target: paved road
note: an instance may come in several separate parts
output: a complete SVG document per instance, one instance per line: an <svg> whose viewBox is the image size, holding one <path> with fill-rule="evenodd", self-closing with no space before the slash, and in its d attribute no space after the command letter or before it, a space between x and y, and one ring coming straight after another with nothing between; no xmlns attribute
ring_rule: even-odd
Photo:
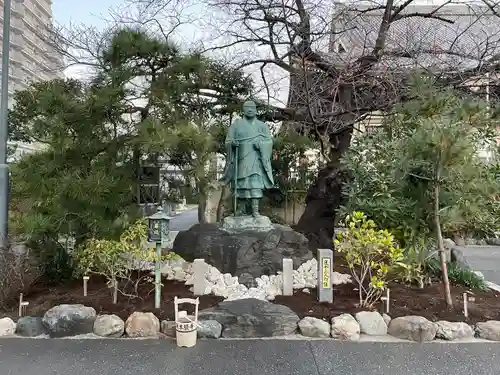
<svg viewBox="0 0 500 375"><path fill-rule="evenodd" d="M198 223L197 208L191 209L178 214L172 218L170 223L172 231L180 231L187 230L194 224Z"/></svg>
<svg viewBox="0 0 500 375"><path fill-rule="evenodd" d="M295 341L273 340L231 341L201 341L193 349L177 348L173 342L162 340L105 340L39 339L0 339L0 375L7 375L164 375L381 375L492 375L500 373L500 344L442 344L376 343L344 343L336 341Z"/></svg>
<svg viewBox="0 0 500 375"><path fill-rule="evenodd" d="M500 285L500 247L496 246L465 246L458 248L463 252L465 259L472 269L482 272L486 280Z"/></svg>

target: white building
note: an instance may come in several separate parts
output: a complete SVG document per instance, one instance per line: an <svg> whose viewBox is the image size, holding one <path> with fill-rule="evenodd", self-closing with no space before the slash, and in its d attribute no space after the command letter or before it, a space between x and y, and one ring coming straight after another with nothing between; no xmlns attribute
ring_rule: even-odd
<svg viewBox="0 0 500 375"><path fill-rule="evenodd" d="M25 89L29 83L44 80L50 80L62 76L62 58L51 44L49 34L53 25L52 6L52 0L11 0L11 17L9 63L9 108L13 103L13 96L15 91ZM17 144L15 158L26 152L32 152L39 149L38 145L32 144ZM4 1L0 0L0 46L3 41L3 9ZM2 53L0 48L0 58Z"/></svg>

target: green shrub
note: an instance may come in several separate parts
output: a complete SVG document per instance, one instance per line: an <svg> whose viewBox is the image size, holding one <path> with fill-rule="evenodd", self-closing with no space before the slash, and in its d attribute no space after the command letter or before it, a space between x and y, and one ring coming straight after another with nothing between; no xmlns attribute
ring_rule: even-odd
<svg viewBox="0 0 500 375"><path fill-rule="evenodd" d="M473 270L459 267L456 263L450 263L447 268L448 272L448 276L451 283L464 286L473 289L486 290L487 287L483 279L478 276Z"/></svg>
<svg viewBox="0 0 500 375"><path fill-rule="evenodd" d="M483 279L474 272L473 270L461 267L458 263L452 262L453 263L448 263L447 268L448 276L450 283L457 285L463 286L471 289L486 290L488 289ZM437 277L441 277L441 267L439 261L436 259L434 259L428 263L427 267L430 273L431 273Z"/></svg>
<svg viewBox="0 0 500 375"><path fill-rule="evenodd" d="M337 251L344 254L348 266L359 290L359 307L371 307L374 303L378 301L387 286L387 279L388 275L397 265L403 258L403 251L396 243L392 234L386 230L377 230L375 224L372 220L368 220L364 213L355 211L346 218L346 232L338 234L335 243Z"/></svg>
<svg viewBox="0 0 500 375"><path fill-rule="evenodd" d="M103 276L107 279L109 287L114 289L114 293L113 302L116 303L116 296L118 289L118 281L123 278L131 282L131 275L134 268L134 262L159 262L178 258L177 255L171 252L158 258L155 249L146 246L148 228L146 224L142 219L138 221L125 230L118 240L97 239L93 238L85 242L83 245L76 248L74 258L79 275L85 275L94 274ZM134 281L136 294L127 296L133 297L137 297L137 288L141 278Z"/></svg>
<svg viewBox="0 0 500 375"><path fill-rule="evenodd" d="M396 280L400 280L408 284L412 284L416 283L420 288L424 288L424 280L428 273L426 269L427 263L432 259L433 251L430 251L426 241L422 240L421 242L406 247L403 252L404 254L401 260L397 262L392 275Z"/></svg>

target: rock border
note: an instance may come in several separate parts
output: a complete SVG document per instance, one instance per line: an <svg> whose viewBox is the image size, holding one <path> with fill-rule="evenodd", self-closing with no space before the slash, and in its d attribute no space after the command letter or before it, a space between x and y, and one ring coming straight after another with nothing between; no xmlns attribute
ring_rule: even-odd
<svg viewBox="0 0 500 375"><path fill-rule="evenodd" d="M287 307L269 302L255 299L244 299L233 301L226 301L233 307L213 308L201 310L198 331L198 339L245 339L258 338L333 339L348 341L405 341L424 342L441 341L452 342L475 341L493 341L500 342L500 321L479 322L472 326L464 322L456 322L442 321L432 322L421 316L405 316L392 319L386 314L381 314L375 311L364 311L353 314L343 314L335 317L328 321L313 317L307 317L300 319L291 311L287 313ZM80 305L58 305L47 311L43 318L25 316L15 322L9 317L0 318L0 338L96 338L105 339L142 338L175 339L175 321L160 321L152 312L135 312L125 321L115 315L96 315L93 308ZM248 307L248 303L261 305L257 310L263 315L246 319L233 319L239 308ZM265 315L268 310L270 315Z"/></svg>

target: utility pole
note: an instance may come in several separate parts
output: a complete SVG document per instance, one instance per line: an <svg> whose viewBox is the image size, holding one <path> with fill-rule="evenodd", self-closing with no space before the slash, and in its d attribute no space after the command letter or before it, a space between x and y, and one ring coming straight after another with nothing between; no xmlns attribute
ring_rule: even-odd
<svg viewBox="0 0 500 375"><path fill-rule="evenodd" d="M9 196L9 171L7 161L8 118L9 80L9 61L10 39L10 24L11 0L3 0L3 32L2 55L1 88L0 115L0 242L0 246L5 248L8 243L8 212L9 204L8 200Z"/></svg>

